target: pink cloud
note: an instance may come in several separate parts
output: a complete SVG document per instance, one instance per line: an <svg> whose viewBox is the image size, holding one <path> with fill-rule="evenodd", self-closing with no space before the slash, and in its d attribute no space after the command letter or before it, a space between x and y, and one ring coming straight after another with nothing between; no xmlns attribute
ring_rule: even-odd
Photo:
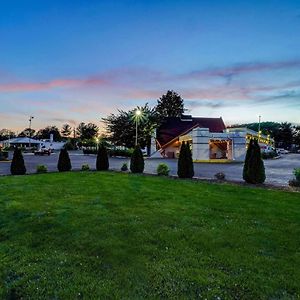
<svg viewBox="0 0 300 300"><path fill-rule="evenodd" d="M259 78L260 82L253 83L253 78L250 77L242 83L237 80L226 84L221 80L210 80L216 78L236 75L264 71L269 71L300 67L300 61L295 61L254 64L246 64L225 68L208 69L195 72L185 73L180 75L176 74L153 71L147 68L123 69L114 70L93 76L88 76L84 78L56 78L43 82L25 82L9 78L9 82L0 82L0 92L16 93L41 91L50 92L45 98L32 97L34 98L16 96L7 110L15 113L17 109L21 108L23 113L40 117L35 120L39 124L50 121L59 122L70 120L74 123L84 118L94 118L99 121L101 117L113 112L118 108L125 109L142 103L138 101L154 103L159 97L169 89L175 89L188 102L193 102L194 108L200 105L215 108L225 105L235 105L240 102L256 103L265 99L272 99L273 95L279 94L288 89L300 88L300 81L283 82L276 84L268 79ZM0 114L0 120L10 121L6 114ZM201 80L201 85L194 81L200 77L208 80ZM50 94L54 89L63 89L56 93ZM58 104L63 104L58 112L56 108ZM26 117L22 124L28 122ZM275 101L282 101L281 97Z"/></svg>
<svg viewBox="0 0 300 300"><path fill-rule="evenodd" d="M8 82L7 81L0 83L0 92L30 92L63 88L76 88L107 87L116 86L120 88L125 88L134 85L156 82L163 80L167 80L168 77L160 71L154 71L147 68L123 68L108 71L104 73L95 75L80 79L68 78L58 78L43 82L29 82L19 81L15 79Z"/></svg>
<svg viewBox="0 0 300 300"><path fill-rule="evenodd" d="M106 80L99 78L92 78L94 77L86 79L57 79L51 80L47 82L17 82L0 84L0 92L31 92L44 90L48 90L58 88L63 88L76 87L86 85L103 85L107 84Z"/></svg>

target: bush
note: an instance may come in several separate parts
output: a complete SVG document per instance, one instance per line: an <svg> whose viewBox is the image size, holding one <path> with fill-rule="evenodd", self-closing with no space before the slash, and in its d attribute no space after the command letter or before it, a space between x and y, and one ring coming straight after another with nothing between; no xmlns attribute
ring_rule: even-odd
<svg viewBox="0 0 300 300"><path fill-rule="evenodd" d="M70 171L72 168L71 163L67 149L64 148L60 150L60 152L57 167L59 171L59 172L63 172Z"/></svg>
<svg viewBox="0 0 300 300"><path fill-rule="evenodd" d="M296 187L300 187L300 181L296 180L297 179L293 179L289 181L289 186Z"/></svg>
<svg viewBox="0 0 300 300"><path fill-rule="evenodd" d="M48 169L47 170L47 166L43 165L37 165L36 170L36 172L40 174L41 173L47 173Z"/></svg>
<svg viewBox="0 0 300 300"><path fill-rule="evenodd" d="M6 151L0 150L0 161L3 161L8 159L8 151Z"/></svg>
<svg viewBox="0 0 300 300"><path fill-rule="evenodd" d="M17 147L14 151L10 169L12 175L23 175L26 173L26 169L23 156L21 150L18 148Z"/></svg>
<svg viewBox="0 0 300 300"><path fill-rule="evenodd" d="M109 156L112 157L116 156L125 157L131 157L133 152L133 149L110 149L108 150L107 151ZM99 151L95 148L85 148L87 149L83 149L83 153L86 154L97 154L98 152Z"/></svg>
<svg viewBox="0 0 300 300"><path fill-rule="evenodd" d="M77 148L76 144L70 140L66 142L64 146L67 150L76 150Z"/></svg>
<svg viewBox="0 0 300 300"><path fill-rule="evenodd" d="M91 154L97 154L98 152L99 151L95 148L86 148L88 149L83 149L83 154L88 154L86 155Z"/></svg>
<svg viewBox="0 0 300 300"><path fill-rule="evenodd" d="M300 182L300 168L295 168L293 173L297 181Z"/></svg>
<svg viewBox="0 0 300 300"><path fill-rule="evenodd" d="M247 151L245 162L244 166L243 175L244 180L248 183L255 184L259 184L264 183L265 179L266 179L265 172L264 164L261 155L261 150L257 140L251 140Z"/></svg>
<svg viewBox="0 0 300 300"><path fill-rule="evenodd" d="M122 168L121 166L121 171L125 172L128 171L128 164L127 163L123 163Z"/></svg>
<svg viewBox="0 0 300 300"><path fill-rule="evenodd" d="M130 165L130 169L132 173L143 173L144 169L144 160L142 152L139 145L137 145L134 150L131 157Z"/></svg>
<svg viewBox="0 0 300 300"><path fill-rule="evenodd" d="M159 165L158 163L157 170L157 175L162 176L168 176L169 174L170 169L169 169L168 165L164 163L160 163Z"/></svg>
<svg viewBox="0 0 300 300"><path fill-rule="evenodd" d="M109 168L109 163L107 151L105 146L101 143L99 146L97 155L96 166L96 170L101 171L110 169Z"/></svg>
<svg viewBox="0 0 300 300"><path fill-rule="evenodd" d="M83 164L81 168L82 171L89 171L90 169L89 165L87 164Z"/></svg>
<svg viewBox="0 0 300 300"><path fill-rule="evenodd" d="M129 157L131 157L133 153L133 149L111 149L109 150L109 154L112 158L112 156Z"/></svg>
<svg viewBox="0 0 300 300"><path fill-rule="evenodd" d="M248 170L249 165L249 161L253 148L253 139L251 139L248 145L248 146L245 158L243 170L243 179L247 182L249 181Z"/></svg>
<svg viewBox="0 0 300 300"><path fill-rule="evenodd" d="M225 174L223 172L219 172L215 174L214 177L218 180L225 180Z"/></svg>
<svg viewBox="0 0 300 300"><path fill-rule="evenodd" d="M193 162L192 158L192 154L190 148L189 143L187 143L183 142L181 146L181 147L178 160L178 168L177 173L179 178L193 178L194 174Z"/></svg>

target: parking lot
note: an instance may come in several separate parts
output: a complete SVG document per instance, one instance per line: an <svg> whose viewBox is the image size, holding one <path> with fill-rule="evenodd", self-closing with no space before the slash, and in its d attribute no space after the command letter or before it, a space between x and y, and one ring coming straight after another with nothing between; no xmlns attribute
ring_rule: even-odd
<svg viewBox="0 0 300 300"><path fill-rule="evenodd" d="M265 160L266 176L267 176L266 183L277 185L287 185L288 181L292 178L293 169L297 167L300 168L300 154L288 154L283 156L279 159L271 160ZM242 174L243 164L237 163L218 164L214 163L194 163L195 176L198 177L208 179L212 179L217 172L222 172L226 174L226 179L234 181L242 181ZM49 171L56 171L57 167L58 153L53 153L49 156L36 156L30 153L25 153L24 157L27 170L27 173L36 173L36 166L40 164L46 165ZM70 156L73 170L80 170L83 164L89 164L91 169L95 169L96 157L95 155L83 155L80 151L70 152ZM177 171L177 160L173 159L145 159L145 173L156 173L157 165L162 162L166 163L170 169L170 174L176 175ZM110 158L110 169L119 170L124 162L128 162L129 166L129 159L123 158ZM0 162L0 175L10 174L10 162ZM10 159L12 155L10 152Z"/></svg>

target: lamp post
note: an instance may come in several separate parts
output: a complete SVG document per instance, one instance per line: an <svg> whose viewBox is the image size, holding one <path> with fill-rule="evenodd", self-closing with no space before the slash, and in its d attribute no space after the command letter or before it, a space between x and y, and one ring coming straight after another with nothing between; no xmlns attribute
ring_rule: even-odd
<svg viewBox="0 0 300 300"><path fill-rule="evenodd" d="M29 121L29 148L31 148L31 127L32 119L34 119L34 117L32 116L30 116Z"/></svg>
<svg viewBox="0 0 300 300"><path fill-rule="evenodd" d="M136 126L136 130L135 143L135 147L138 143L138 121L142 114L142 111L141 110L137 108L135 111L135 116Z"/></svg>
<svg viewBox="0 0 300 300"><path fill-rule="evenodd" d="M259 115L259 119L258 130L258 142L260 140L261 134L261 115Z"/></svg>

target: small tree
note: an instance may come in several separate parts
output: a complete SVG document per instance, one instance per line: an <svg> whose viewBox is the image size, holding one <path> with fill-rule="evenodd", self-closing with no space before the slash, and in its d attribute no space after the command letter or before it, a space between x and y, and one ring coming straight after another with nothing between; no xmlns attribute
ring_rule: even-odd
<svg viewBox="0 0 300 300"><path fill-rule="evenodd" d="M130 169L132 173L143 173L144 169L144 160L142 152L139 145L137 145L134 149L133 153L131 157L130 165Z"/></svg>
<svg viewBox="0 0 300 300"><path fill-rule="evenodd" d="M192 178L194 175L194 170L193 165L192 154L190 148L189 143L187 143L183 142L181 146L178 162L178 168L177 173L179 178Z"/></svg>
<svg viewBox="0 0 300 300"><path fill-rule="evenodd" d="M250 156L248 160L248 165L246 171L246 175L245 177L247 182L250 183L255 184L259 184L264 183L264 182L266 178L265 172L264 163L261 156L261 150L257 140L254 140L252 146L252 151L250 151Z"/></svg>
<svg viewBox="0 0 300 300"><path fill-rule="evenodd" d="M104 170L108 170L109 168L109 162L108 157L107 150L104 144L102 142L99 146L97 156L96 165L96 169L99 171Z"/></svg>
<svg viewBox="0 0 300 300"><path fill-rule="evenodd" d="M26 173L26 169L23 156L21 150L18 148L17 147L14 151L10 169L12 175L23 175Z"/></svg>
<svg viewBox="0 0 300 300"><path fill-rule="evenodd" d="M70 158L67 149L64 148L60 150L60 152L57 167L59 171L59 172L63 172L70 171L72 168Z"/></svg>
<svg viewBox="0 0 300 300"><path fill-rule="evenodd" d="M253 140L251 139L249 144L247 150L244 163L243 172L243 179L247 182L249 182L248 171L249 163L249 159L252 153L253 149Z"/></svg>

